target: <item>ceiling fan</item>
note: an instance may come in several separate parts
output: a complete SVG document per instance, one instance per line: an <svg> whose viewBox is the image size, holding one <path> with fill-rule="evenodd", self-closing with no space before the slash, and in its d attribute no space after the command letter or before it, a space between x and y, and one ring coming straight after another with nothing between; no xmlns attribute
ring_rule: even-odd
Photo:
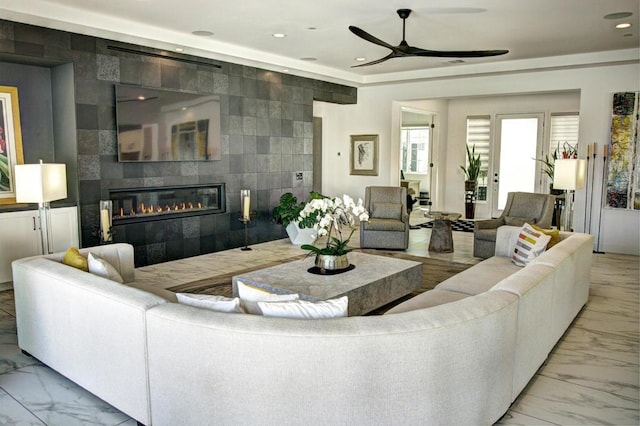
<svg viewBox="0 0 640 426"><path fill-rule="evenodd" d="M508 50L486 50L464 51L444 51L428 50L410 46L405 39L405 28L406 20L412 12L411 9L398 9L397 13L403 21L403 33L402 40L398 46L393 46L373 36L360 28L353 26L349 26L349 30L356 35L361 38L372 43L385 47L391 50L390 54L380 59L363 64L352 66L353 67L359 67L377 64L393 58L418 56L429 57L473 58L478 57L496 56L508 53Z"/></svg>

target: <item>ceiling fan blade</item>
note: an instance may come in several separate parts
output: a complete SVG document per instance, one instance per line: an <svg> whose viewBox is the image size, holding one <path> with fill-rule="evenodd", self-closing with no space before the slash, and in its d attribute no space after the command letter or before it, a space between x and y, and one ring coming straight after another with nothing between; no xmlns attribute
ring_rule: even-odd
<svg viewBox="0 0 640 426"><path fill-rule="evenodd" d="M406 52L406 56L419 56L434 57L457 58L467 58L484 57L504 55L510 51L506 50L485 50L463 51L439 51L416 48L417 47L409 47Z"/></svg>
<svg viewBox="0 0 640 426"><path fill-rule="evenodd" d="M349 26L349 30L354 34L363 39L370 42L390 49L395 52L396 47L389 44L375 37L363 30L357 27L353 26Z"/></svg>
<svg viewBox="0 0 640 426"><path fill-rule="evenodd" d="M367 63L351 66L352 68L368 66L377 64L396 57L402 56L403 55L399 55L394 52L393 52L388 55L382 58Z"/></svg>

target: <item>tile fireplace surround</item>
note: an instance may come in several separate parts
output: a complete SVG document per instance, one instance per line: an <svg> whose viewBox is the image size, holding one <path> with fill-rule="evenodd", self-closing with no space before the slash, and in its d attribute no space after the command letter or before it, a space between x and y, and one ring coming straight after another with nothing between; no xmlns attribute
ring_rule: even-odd
<svg viewBox="0 0 640 426"><path fill-rule="evenodd" d="M200 184L211 182L226 182L226 212L114 226L114 241L133 243L139 266L244 246L244 228L238 220L240 188L251 189L251 210L256 212L248 229L249 242L253 244L284 237L282 227L271 222L271 213L283 192L292 192L299 198L305 198L312 189L313 151L313 102L318 101L342 104L356 104L358 88L248 66L169 52L163 57L145 56L145 47L0 19L0 83L18 88L22 119L25 162L34 164L38 159L63 161L68 165L71 193L69 201L79 205L82 247L98 244L95 228L99 223L99 201L109 199L109 189ZM114 86L122 84L210 95L220 98L221 160L151 163L118 163Z"/></svg>

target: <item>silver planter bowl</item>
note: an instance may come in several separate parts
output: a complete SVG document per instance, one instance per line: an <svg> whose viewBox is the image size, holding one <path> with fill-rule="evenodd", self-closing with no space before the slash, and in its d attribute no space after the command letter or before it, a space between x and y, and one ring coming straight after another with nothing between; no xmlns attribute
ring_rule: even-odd
<svg viewBox="0 0 640 426"><path fill-rule="evenodd" d="M346 254L342 255L328 255L316 254L315 265L322 270L338 270L345 269L349 266L349 262Z"/></svg>

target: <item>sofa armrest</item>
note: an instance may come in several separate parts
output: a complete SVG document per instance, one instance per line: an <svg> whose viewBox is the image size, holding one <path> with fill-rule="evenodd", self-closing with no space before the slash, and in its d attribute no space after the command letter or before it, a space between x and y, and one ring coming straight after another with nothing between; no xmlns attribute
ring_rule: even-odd
<svg viewBox="0 0 640 426"><path fill-rule="evenodd" d="M114 244L107 244L93 247L83 248L79 250L82 255L87 256L90 252L102 258L108 262L119 272L123 279L124 283L128 283L134 281L135 277L134 251L132 245L124 243L116 243ZM49 259L61 262L64 256L65 252L60 252L44 256Z"/></svg>
<svg viewBox="0 0 640 426"><path fill-rule="evenodd" d="M495 218L493 219L479 220L474 222L474 230L485 229L493 229L497 228L502 225L504 225L504 220L501 218Z"/></svg>

